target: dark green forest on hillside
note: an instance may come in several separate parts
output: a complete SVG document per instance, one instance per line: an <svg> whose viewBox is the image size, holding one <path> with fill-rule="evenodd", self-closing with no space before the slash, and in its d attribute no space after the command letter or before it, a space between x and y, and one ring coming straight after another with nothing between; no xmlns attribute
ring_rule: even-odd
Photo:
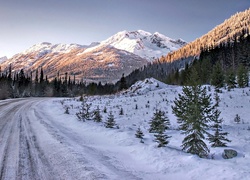
<svg viewBox="0 0 250 180"><path fill-rule="evenodd" d="M243 32L239 39L235 39L233 42L229 41L226 43L216 47L210 47L201 51L199 59L195 58L191 63L185 65L185 69L180 71L180 69L176 68L174 73L170 73L167 78L166 82L171 84L184 85L187 83L187 77L193 69L196 69L199 75L202 84L208 84L215 85L215 78L223 78L223 84L229 84L230 79L234 78L236 82L236 75L239 79L242 76L239 74L245 74L245 76L248 76L248 72L250 65L250 36L247 32Z"/></svg>

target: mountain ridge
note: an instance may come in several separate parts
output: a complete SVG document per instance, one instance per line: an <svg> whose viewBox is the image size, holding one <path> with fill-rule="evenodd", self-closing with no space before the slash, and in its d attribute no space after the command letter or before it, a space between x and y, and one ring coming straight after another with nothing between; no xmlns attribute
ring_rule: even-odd
<svg viewBox="0 0 250 180"><path fill-rule="evenodd" d="M240 12L239 12L233 15L229 18L224 20L225 21L216 26L211 30L207 33L203 35L195 40L185 45L181 48L176 51L170 52L166 57L162 58L161 62L162 61L170 62L191 57L198 57L200 53L203 49L211 49L224 43L229 43L238 39L242 33L242 31L246 31L248 34L250 31L250 8L244 11Z"/></svg>
<svg viewBox="0 0 250 180"><path fill-rule="evenodd" d="M1 57L0 58L0 63L6 61L8 58L5 56Z"/></svg>
<svg viewBox="0 0 250 180"><path fill-rule="evenodd" d="M174 40L159 33L152 34L143 30L133 31L134 32L124 31L118 32L118 33L101 42L94 42L89 45L69 44L53 44L48 42L44 42L36 44L24 51L1 63L0 64L6 71L11 63L13 71L18 71L23 69L27 72L33 72L41 66L49 79L56 77L59 71L62 76L66 73L73 75L75 74L77 79L81 81L91 81L114 82L121 78L122 74L127 75L137 68L141 68L148 63L153 61L154 58L158 58L172 49L176 49L186 43L181 40Z"/></svg>

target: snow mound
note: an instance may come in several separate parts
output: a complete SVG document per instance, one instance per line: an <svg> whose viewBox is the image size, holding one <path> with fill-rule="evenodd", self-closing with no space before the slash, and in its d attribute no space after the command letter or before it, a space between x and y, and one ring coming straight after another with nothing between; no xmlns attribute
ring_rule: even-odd
<svg viewBox="0 0 250 180"><path fill-rule="evenodd" d="M136 82L136 83L132 85L129 89L124 92L127 94L133 94L142 95L147 93L151 91L162 89L164 89L168 87L170 87L170 86L153 78L146 78L145 80Z"/></svg>

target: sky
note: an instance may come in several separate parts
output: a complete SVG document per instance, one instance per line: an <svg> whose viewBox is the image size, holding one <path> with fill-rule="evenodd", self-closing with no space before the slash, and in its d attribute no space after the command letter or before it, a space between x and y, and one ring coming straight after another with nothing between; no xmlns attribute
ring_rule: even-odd
<svg viewBox="0 0 250 180"><path fill-rule="evenodd" d="M92 42L99 42L104 40L120 31L126 30L130 31L139 30L144 30L152 33L158 32L174 39L181 38L188 42L192 41L206 33L237 12L244 11L250 7L250 0L155 0L40 0L7 0L9 1L0 0L0 57L5 56L9 58L15 54L24 51L33 45L41 42L60 43L75 43L83 45L88 45Z"/></svg>

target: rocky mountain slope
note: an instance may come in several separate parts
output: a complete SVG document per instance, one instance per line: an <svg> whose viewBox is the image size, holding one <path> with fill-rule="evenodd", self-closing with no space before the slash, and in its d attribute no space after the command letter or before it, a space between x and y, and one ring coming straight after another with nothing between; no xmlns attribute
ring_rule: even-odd
<svg viewBox="0 0 250 180"><path fill-rule="evenodd" d="M237 13L229 18L219 25L217 26L206 34L199 38L198 38L192 42L189 43L184 46L176 51L170 53L162 60L169 61L167 62L172 61L180 59L187 58L193 56L199 56L200 53L202 49L207 49L215 47L225 43L231 42L237 40L242 33L248 33L249 35L250 29L250 9L249 9L242 12Z"/></svg>
<svg viewBox="0 0 250 180"><path fill-rule="evenodd" d="M124 31L120 32L104 41L97 43L92 43L90 46L74 44L53 44L45 42L37 44L23 52L16 55L0 64L3 70L7 70L10 63L13 71L17 71L24 69L26 73L35 72L38 68L43 67L44 72L50 80L57 76L58 72L63 78L65 73L67 73L72 76L75 75L77 80L83 81L108 82L114 82L120 79L123 74L127 75L135 69L142 67L155 58L157 58L179 48L185 44L185 42L181 40L174 40L158 33L152 34L141 30L132 32Z"/></svg>
<svg viewBox="0 0 250 180"><path fill-rule="evenodd" d="M130 73L133 69L138 68L146 64L147 60L128 52L121 50L116 49L112 47L101 47L94 50L90 52L82 53L86 49L82 47L71 47L69 52L68 48L63 50L63 54L60 48L59 52L55 49L53 50L44 48L40 51L30 51L28 50L24 53L18 54L9 60L2 63L2 66L7 68L11 62L13 71L17 71L23 68L27 72L35 72L38 68L42 67L44 72L50 80L57 76L58 72L62 78L66 72L71 76L75 75L76 79L80 81L102 81L103 83L108 82L112 82L119 79L123 73L126 74ZM57 45L61 47L63 45ZM48 45L46 42L46 46Z"/></svg>

